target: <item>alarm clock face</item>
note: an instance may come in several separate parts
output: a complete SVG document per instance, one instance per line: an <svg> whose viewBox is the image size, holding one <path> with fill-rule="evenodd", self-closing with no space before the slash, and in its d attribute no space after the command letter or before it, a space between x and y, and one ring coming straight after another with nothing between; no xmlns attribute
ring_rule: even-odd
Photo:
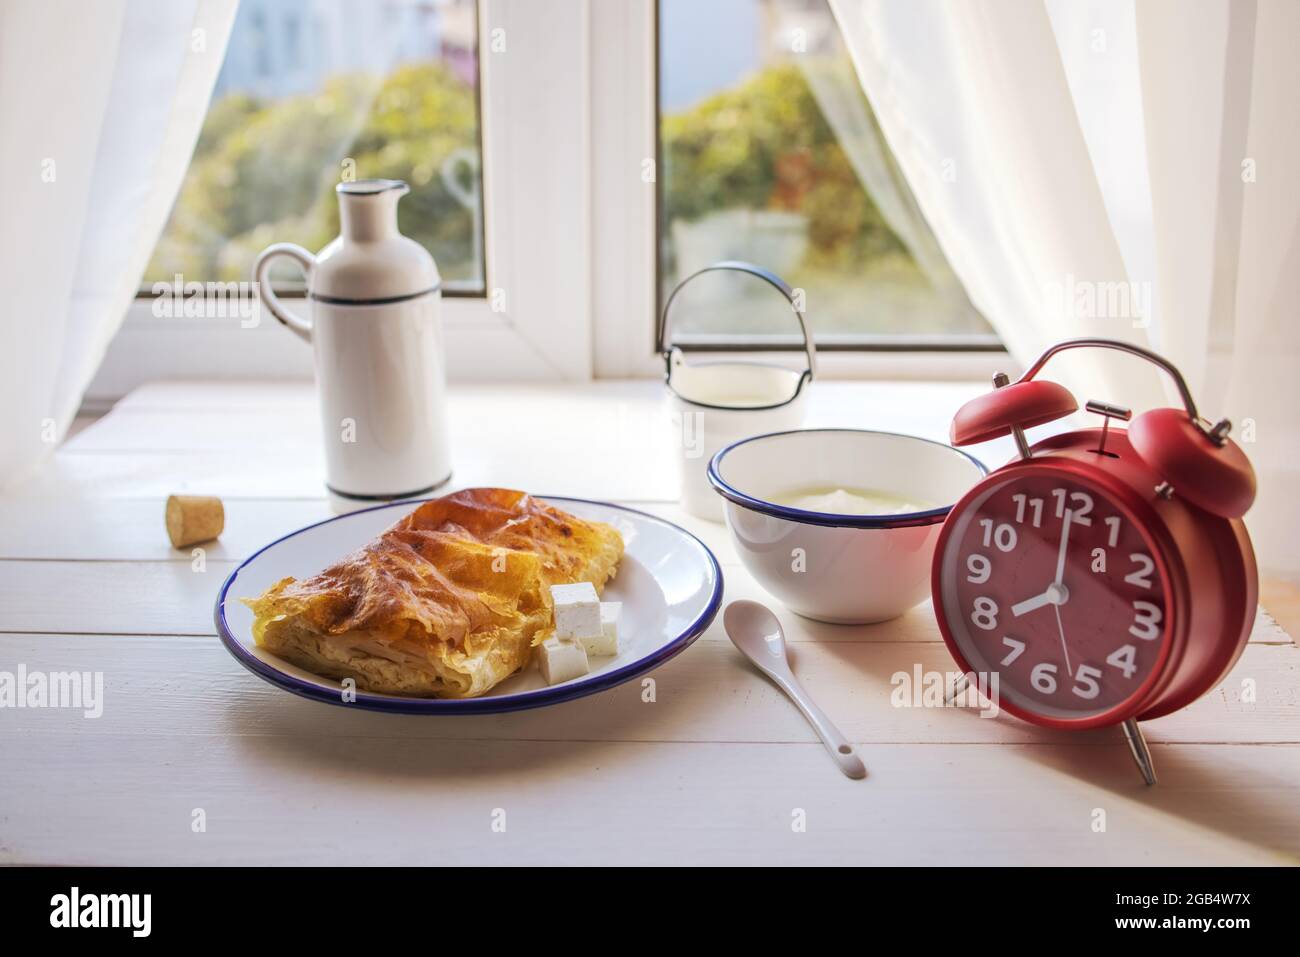
<svg viewBox="0 0 1300 957"><path fill-rule="evenodd" d="M997 698L1012 709L1061 721L1084 720L1117 709L1141 692L1163 661L1169 622L1163 558L1131 515L1092 483L1054 471L1013 473L982 491L949 518L940 572L943 609L949 635L972 671L998 676Z"/></svg>

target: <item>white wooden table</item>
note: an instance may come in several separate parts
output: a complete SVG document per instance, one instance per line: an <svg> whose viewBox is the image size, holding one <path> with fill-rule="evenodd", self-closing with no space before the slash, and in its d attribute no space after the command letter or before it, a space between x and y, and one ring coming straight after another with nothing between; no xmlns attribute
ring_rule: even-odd
<svg viewBox="0 0 1300 957"><path fill-rule="evenodd" d="M839 627L806 622L778 607L802 681L859 746L871 776L857 783L841 777L795 709L735 653L717 621L695 645L656 672L657 700L643 703L639 683L532 713L460 718L390 716L321 705L280 692L242 669L213 634L212 606L219 584L241 557L288 530L327 516L313 396L309 384L190 384L143 387L62 448L37 478L0 499L0 670L102 670L106 684L102 717L61 709L0 709L0 862L107 864L178 863L446 864L523 862L728 863L1273 863L1297 861L1300 844L1300 649L1263 611L1242 661L1220 688L1179 714L1145 725L1161 781L1154 790L1142 786L1118 731L1068 735L960 710L892 707L892 674L952 667L927 605L883 626ZM766 597L736 561L723 528L688 518L677 507L657 384L640 382L563 386L478 386L453 389L455 486L492 484L634 504L690 527L716 552L726 577L726 599ZM984 385L822 384L815 391L810 423L878 427L944 437L952 409ZM227 530L199 567L165 540L162 502L172 492L216 493L227 502ZM1243 679L1255 681L1256 700L1242 701Z"/></svg>

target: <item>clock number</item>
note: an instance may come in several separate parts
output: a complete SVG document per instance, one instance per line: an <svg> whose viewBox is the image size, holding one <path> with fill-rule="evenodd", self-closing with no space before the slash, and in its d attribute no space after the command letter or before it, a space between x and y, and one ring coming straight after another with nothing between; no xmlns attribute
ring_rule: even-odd
<svg viewBox="0 0 1300 957"><path fill-rule="evenodd" d="M1031 683L1036 690L1043 694L1053 694L1057 688L1056 673L1057 667L1054 663L1044 662L1037 665L1032 669L1030 677Z"/></svg>
<svg viewBox="0 0 1300 957"><path fill-rule="evenodd" d="M1110 516L1103 519L1108 528L1108 546L1112 548L1117 547L1121 525L1121 519L1117 516Z"/></svg>
<svg viewBox="0 0 1300 957"><path fill-rule="evenodd" d="M1017 534L1015 530L1010 524L1004 523L995 526L992 519L981 519L980 524L983 529L983 546L987 548L992 544L996 546L1001 552L1010 552L1017 546Z"/></svg>
<svg viewBox="0 0 1300 957"><path fill-rule="evenodd" d="M1090 700L1096 698L1100 692L1100 685L1096 679L1100 677L1102 673L1099 669L1087 665L1081 664L1078 669L1075 678L1075 684L1071 690L1075 695L1086 700Z"/></svg>
<svg viewBox="0 0 1300 957"><path fill-rule="evenodd" d="M1052 489L1052 494L1056 501L1056 517L1064 519L1066 508L1067 495L1071 503L1070 511L1072 523L1084 526L1091 526L1091 520L1089 516L1094 506L1094 502L1091 496L1085 492L1077 491L1071 493L1063 488Z"/></svg>
<svg viewBox="0 0 1300 957"><path fill-rule="evenodd" d="M1009 636L1003 636L1002 643L1011 649L1010 653L1001 661L1001 666L1009 666L1022 654L1026 647L1025 643Z"/></svg>
<svg viewBox="0 0 1300 957"><path fill-rule="evenodd" d="M1134 553L1129 556L1130 561L1142 567L1125 576L1124 582L1150 590L1153 586L1151 575L1155 562L1148 556L1141 553Z"/></svg>
<svg viewBox="0 0 1300 957"><path fill-rule="evenodd" d="M1024 524L1026 504L1033 513L1032 524L1035 528L1040 527L1043 507L1043 499L1039 498L1030 499L1024 494L1017 494L1012 496L1012 500L1016 503L1016 524Z"/></svg>
<svg viewBox="0 0 1300 957"><path fill-rule="evenodd" d="M1056 505L1055 514L1058 519L1063 518L1065 509L1065 503L1067 495L1067 490L1063 488L1056 488L1052 490L1051 494L1056 500Z"/></svg>
<svg viewBox="0 0 1300 957"><path fill-rule="evenodd" d="M1008 524L1001 524L996 529L993 536L995 545L1001 552L1010 552L1016 547L1017 541L1017 534L1014 528Z"/></svg>
<svg viewBox="0 0 1300 957"><path fill-rule="evenodd" d="M987 557L980 554L974 553L969 555L966 564L970 573L967 577L967 581L974 584L982 584L988 581L991 573L991 563Z"/></svg>
<svg viewBox="0 0 1300 957"><path fill-rule="evenodd" d="M971 621L978 627L986 631L993 630L997 625L998 605L994 600L986 596L979 596L974 599L974 609L971 615Z"/></svg>
<svg viewBox="0 0 1300 957"><path fill-rule="evenodd" d="M1137 669L1135 661L1136 653L1136 647L1131 644L1127 644L1112 652L1106 659L1106 663L1121 670L1125 678L1131 678Z"/></svg>
<svg viewBox="0 0 1300 957"><path fill-rule="evenodd" d="M1133 607L1135 619L1129 630L1130 634L1140 639L1149 641L1158 638L1160 634L1160 624L1162 620L1162 611L1159 606L1144 600L1134 600Z"/></svg>

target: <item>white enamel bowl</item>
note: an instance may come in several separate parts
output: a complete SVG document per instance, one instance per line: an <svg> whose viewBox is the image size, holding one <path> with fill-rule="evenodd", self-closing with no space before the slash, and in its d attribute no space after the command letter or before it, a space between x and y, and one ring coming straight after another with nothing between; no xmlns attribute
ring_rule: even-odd
<svg viewBox="0 0 1300 957"><path fill-rule="evenodd" d="M939 529L953 504L988 471L978 460L945 444L902 434L846 429L810 429L774 433L740 440L717 453L709 464L709 482L724 501L726 521L741 562L766 590L799 615L827 622L853 624L881 621L896 617L923 600L929 594L930 566ZM935 506L922 511L880 515L846 515L809 511L779 504L774 500L812 488L868 489Z"/></svg>

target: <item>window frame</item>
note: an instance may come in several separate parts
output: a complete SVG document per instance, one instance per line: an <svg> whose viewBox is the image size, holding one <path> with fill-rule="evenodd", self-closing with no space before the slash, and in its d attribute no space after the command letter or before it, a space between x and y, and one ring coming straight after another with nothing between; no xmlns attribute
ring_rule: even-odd
<svg viewBox="0 0 1300 957"><path fill-rule="evenodd" d="M449 374L453 380L512 379L587 379L592 377L589 250L591 244L589 114L570 105L587 101L590 87L588 6L581 0L552 0L545 5L522 0L479 0L478 17L481 174L484 216L485 295L443 295L442 316ZM146 295L133 300L87 394L89 402L103 404L148 381L172 378L303 378L312 376L312 350L276 324L265 309L255 327L243 328L239 317L222 317L216 303L204 301L202 318L179 319L154 316L154 297ZM301 293L283 297L289 308L307 313L307 302ZM494 37L506 45L494 53Z"/></svg>
<svg viewBox="0 0 1300 957"><path fill-rule="evenodd" d="M659 309L659 243L658 0L620 0L619 4L578 0L478 0L481 169L484 214L485 296L444 295L442 310L449 376L453 380L573 380L658 377L665 371L654 341ZM312 350L265 315L256 327L230 334L238 318L163 319L153 315L151 296L133 302L86 397L101 406L146 381L183 378L309 378L312 374ZM1002 346L900 341L892 337L870 349L818 339L820 373L827 378L982 379L1011 364ZM786 343L685 343L704 357L760 350L783 357ZM492 52L496 29L505 30L506 52ZM492 308L497 291L505 293L505 308ZM286 298L292 309L306 306L302 296ZM647 160L656 174L650 183L642 177Z"/></svg>
<svg viewBox="0 0 1300 957"><path fill-rule="evenodd" d="M821 335L817 339L817 350L825 372L851 377L876 376L890 365L887 356L900 356L899 377L911 378L903 370L915 370L935 379L966 378L975 370L982 377L1005 367L1008 356L1005 346L995 334L918 335L912 336L871 334L851 335ZM677 338L676 343L685 352L717 357L738 353L784 353L797 357L802 346L791 338L780 336L757 336L741 340L725 336L689 335ZM651 21L647 33L652 38L650 99L653 104L648 122L656 171L663 168L663 139L661 133L660 69L661 47L659 0L649 0ZM653 218L653 322L650 328L651 350L655 364L662 370L662 362L654 352L657 321L663 309L664 292L659 279L662 273L663 185L656 176Z"/></svg>

